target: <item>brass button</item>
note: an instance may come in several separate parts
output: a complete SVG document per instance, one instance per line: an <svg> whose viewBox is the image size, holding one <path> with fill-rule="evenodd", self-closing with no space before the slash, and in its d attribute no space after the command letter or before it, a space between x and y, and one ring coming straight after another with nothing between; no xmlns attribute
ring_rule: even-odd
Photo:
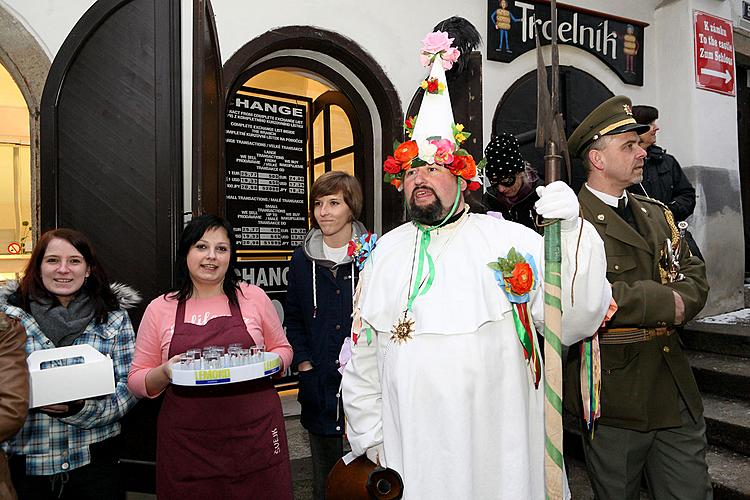
<svg viewBox="0 0 750 500"><path fill-rule="evenodd" d="M341 329L341 325L336 325L335 329L338 330L340 330Z"/></svg>
<svg viewBox="0 0 750 500"><path fill-rule="evenodd" d="M338 295L340 294L340 290L337 289L336 292L337 296Z"/></svg>
<svg viewBox="0 0 750 500"><path fill-rule="evenodd" d="M614 269L616 270L619 270L619 265L614 265Z"/></svg>
<svg viewBox="0 0 750 500"><path fill-rule="evenodd" d="M641 210L645 213L647 213L647 210L643 207L641 207Z"/></svg>
<svg viewBox="0 0 750 500"><path fill-rule="evenodd" d="M663 348L663 352L668 353L671 351L670 347L668 346L664 346Z"/></svg>
<svg viewBox="0 0 750 500"><path fill-rule="evenodd" d="M603 214L599 214L598 213L597 218L599 221L604 221L605 217Z"/></svg>

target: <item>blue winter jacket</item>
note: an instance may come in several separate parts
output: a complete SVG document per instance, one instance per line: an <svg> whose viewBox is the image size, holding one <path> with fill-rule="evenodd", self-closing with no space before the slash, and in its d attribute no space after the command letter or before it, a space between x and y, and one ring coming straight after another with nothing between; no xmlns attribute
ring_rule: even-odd
<svg viewBox="0 0 750 500"><path fill-rule="evenodd" d="M338 356L344 340L351 333L352 294L359 273L348 258L343 263L335 264L324 257L322 247L322 235L318 229L313 229L308 235L304 245L296 249L290 262L285 313L285 324L287 337L294 350L292 366L294 371L302 361L310 361L314 368L309 371L299 373L299 387L298 400L302 407L301 424L311 433L330 436L342 435L344 430L344 416L338 392L341 380L338 370ZM367 231L356 221L352 228L356 236ZM315 290L317 306L316 311L313 296L313 264L315 268ZM355 282L351 283L353 269Z"/></svg>

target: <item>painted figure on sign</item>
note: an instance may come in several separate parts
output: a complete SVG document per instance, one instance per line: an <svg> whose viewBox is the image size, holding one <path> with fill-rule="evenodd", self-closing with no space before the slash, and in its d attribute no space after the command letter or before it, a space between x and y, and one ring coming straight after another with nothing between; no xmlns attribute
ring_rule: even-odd
<svg viewBox="0 0 750 500"><path fill-rule="evenodd" d="M638 40L634 33L635 30L633 25L628 24L626 28L626 33L623 37L623 53L625 54L626 64L625 72L628 73L635 74L634 65L634 59L638 52L640 45Z"/></svg>
<svg viewBox="0 0 750 500"><path fill-rule="evenodd" d="M520 22L521 20L512 14L509 9L507 0L500 0L499 4L500 8L495 10L490 16L491 20L495 25L495 29L499 30L499 45L496 51L502 51L503 47L503 41L505 41L505 51L511 53L508 36L511 26L511 22Z"/></svg>

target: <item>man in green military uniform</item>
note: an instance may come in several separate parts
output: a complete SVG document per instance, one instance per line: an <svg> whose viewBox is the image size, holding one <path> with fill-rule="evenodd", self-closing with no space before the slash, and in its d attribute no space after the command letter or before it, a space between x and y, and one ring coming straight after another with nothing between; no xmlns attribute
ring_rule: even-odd
<svg viewBox="0 0 750 500"><path fill-rule="evenodd" d="M607 260L607 278L611 284L617 308L598 334L601 364L601 416L591 431L584 424L583 441L587 467L597 499L639 499L641 476L645 472L652 498L707 499L713 496L705 459L706 443L702 402L695 380L674 328L693 318L705 304L708 290L704 264L690 254L685 241L680 241L671 213L661 202L626 192L627 187L641 181L646 152L638 146L639 136L648 128L633 120L630 99L618 95L603 103L587 116L569 139L569 151L583 159L587 172L587 182L578 195L584 218L592 223L604 241ZM571 347L566 373L566 407L580 416L584 416L581 392L581 358L588 348ZM665 244L668 238L673 242L679 268L670 265ZM595 370L587 371L585 378L595 387Z"/></svg>

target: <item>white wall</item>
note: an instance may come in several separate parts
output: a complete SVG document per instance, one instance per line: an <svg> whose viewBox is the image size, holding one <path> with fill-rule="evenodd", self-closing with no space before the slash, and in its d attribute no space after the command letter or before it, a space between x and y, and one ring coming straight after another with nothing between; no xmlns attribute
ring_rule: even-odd
<svg viewBox="0 0 750 500"><path fill-rule="evenodd" d="M16 18L23 23L27 30L34 35L52 60L70 31L89 7L94 4L96 0L0 0L4 7L15 14Z"/></svg>
<svg viewBox="0 0 750 500"><path fill-rule="evenodd" d="M712 290L708 312L741 307L742 262L728 263L718 252L744 252L742 237L735 229L741 225L735 98L697 89L694 81L692 10L696 9L736 21L742 0L721 1L713 0L567 0L569 4L617 16L639 20L649 24L644 33L644 85L640 87L625 84L599 60L577 48L565 46L560 47L560 62L590 73L616 94L626 94L636 103L656 105L661 111L659 142L678 158L698 190L698 206L690 226L707 257ZM247 42L277 27L296 25L317 26L349 37L378 62L396 89L405 108L419 82L428 72L417 63L420 40L438 22L453 15L461 15L473 23L486 38L486 0L435 0L431 2L394 0L374 2L354 2L350 0L279 0L268 2L237 0L212 0L223 62ZM70 30L95 0L0 0L0 4L13 12L53 58ZM536 67L535 53L528 52L509 64L484 60L483 76L484 104L484 143L488 141L496 105L510 86L519 78ZM184 188L185 210L189 210L191 169L192 0L182 0L183 31L183 125L185 180ZM720 249L711 250L708 241L721 241ZM549 51L546 47L545 56L549 64Z"/></svg>
<svg viewBox="0 0 750 500"><path fill-rule="evenodd" d="M698 10L729 20L732 16L732 3L712 0L682 0L666 4L655 11L655 25L657 29L656 62L651 71L656 75L657 100L654 104L659 108L661 132L657 141L679 160L686 174L696 188L697 200L695 214L687 221L705 258L711 290L708 304L702 315L743 307L742 287L744 275L744 246L739 179L737 112L736 98L696 88L693 49L693 10ZM727 259L728 254L738 258Z"/></svg>

